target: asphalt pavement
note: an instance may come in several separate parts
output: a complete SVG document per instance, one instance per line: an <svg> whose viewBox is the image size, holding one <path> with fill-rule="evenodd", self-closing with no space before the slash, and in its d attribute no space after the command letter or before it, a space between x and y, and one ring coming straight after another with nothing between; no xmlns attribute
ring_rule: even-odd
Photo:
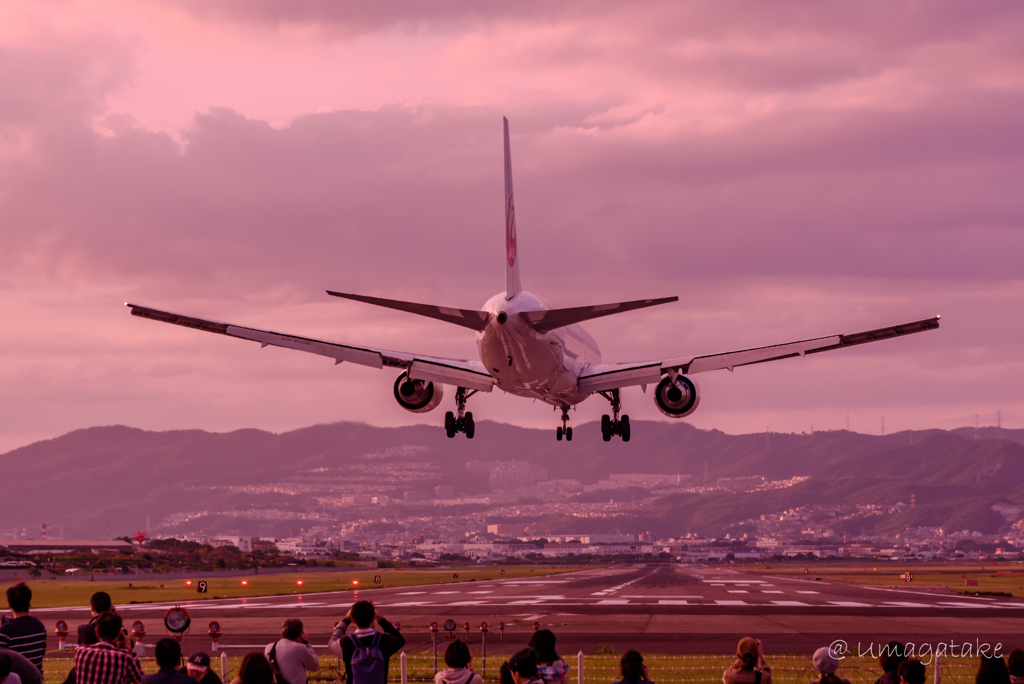
<svg viewBox="0 0 1024 684"><path fill-rule="evenodd" d="M143 620L150 644L166 633L162 621L168 609L180 604L191 614L192 626L184 641L185 650L211 647L206 625L214 619L222 626L221 644L233 651L271 642L286 617L301 617L315 646L324 646L333 627L355 600L370 599L390 621L400 623L411 652L430 650L434 639L428 625L453 620L458 627L453 634L465 636L464 624L470 622L470 642L479 646L482 622L488 623L488 651L503 653L523 646L536 624L556 631L561 653L589 652L604 644L618 651L630 647L673 653L731 652L740 636L760 637L769 653L808 653L841 638L856 654L857 644L884 643L893 638L920 643L957 642L1003 643L1005 652L1024 643L1024 601L1007 598L959 596L943 588L916 588L911 584L888 587L867 586L817 580L813 576L795 577L750 573L724 566L679 565L637 566L596 569L554 576L344 591L317 594L195 601L176 604L132 604L117 606L128 622ZM73 627L88 619L88 607L33 610L50 627L60 617ZM449 634L442 628L436 638L442 648Z"/></svg>

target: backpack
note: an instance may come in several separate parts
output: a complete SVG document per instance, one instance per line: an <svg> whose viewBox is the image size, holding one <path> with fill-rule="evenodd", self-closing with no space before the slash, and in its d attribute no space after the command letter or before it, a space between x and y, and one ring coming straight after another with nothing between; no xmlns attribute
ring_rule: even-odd
<svg viewBox="0 0 1024 684"><path fill-rule="evenodd" d="M374 634L369 646L363 646L360 639L351 634L349 638L355 647L350 660L350 670L352 674L352 684L386 684L387 675L386 670L386 663L379 645L382 636L380 632Z"/></svg>
<svg viewBox="0 0 1024 684"><path fill-rule="evenodd" d="M286 679L282 675L277 661L276 652L276 647L279 642L275 642L270 651L268 658L272 670L274 675L276 684L289 684Z"/></svg>

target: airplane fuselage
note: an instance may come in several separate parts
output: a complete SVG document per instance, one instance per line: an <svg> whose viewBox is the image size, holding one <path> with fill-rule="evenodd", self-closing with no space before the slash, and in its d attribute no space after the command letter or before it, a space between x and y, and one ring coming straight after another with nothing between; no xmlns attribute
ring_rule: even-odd
<svg viewBox="0 0 1024 684"><path fill-rule="evenodd" d="M595 340L578 325L565 326L546 333L537 333L519 313L525 311L551 310L550 304L536 295L523 291L508 299L505 293L499 293L485 303L481 310L491 313L489 325L478 335L478 348L480 359L499 387L506 392L520 396L534 398L559 407L568 407L579 403L589 395L578 390L578 379L586 365L600 363L601 355Z"/></svg>

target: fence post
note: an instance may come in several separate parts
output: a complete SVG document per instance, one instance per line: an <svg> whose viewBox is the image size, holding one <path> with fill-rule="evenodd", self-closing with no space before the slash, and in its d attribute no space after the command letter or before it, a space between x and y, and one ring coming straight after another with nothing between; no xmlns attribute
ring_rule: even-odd
<svg viewBox="0 0 1024 684"><path fill-rule="evenodd" d="M578 684L584 684L584 653L580 650L577 657L578 662L577 669L577 680Z"/></svg>
<svg viewBox="0 0 1024 684"><path fill-rule="evenodd" d="M222 681L226 681L228 678L228 656L227 651L222 649L220 658L221 662L221 677Z"/></svg>
<svg viewBox="0 0 1024 684"><path fill-rule="evenodd" d="M403 651L400 656L400 664L401 680L401 684L407 684L407 656L405 651Z"/></svg>
<svg viewBox="0 0 1024 684"><path fill-rule="evenodd" d="M941 667L942 663L941 654L936 653L935 657L934 678L934 684L941 684Z"/></svg>

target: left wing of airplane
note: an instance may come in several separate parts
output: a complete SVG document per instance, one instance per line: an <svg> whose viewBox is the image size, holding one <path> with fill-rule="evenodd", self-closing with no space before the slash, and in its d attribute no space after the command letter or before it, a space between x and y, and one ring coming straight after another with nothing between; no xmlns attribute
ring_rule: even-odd
<svg viewBox="0 0 1024 684"><path fill-rule="evenodd" d="M672 371L688 374L724 369L731 371L737 367L833 350L935 329L939 327L940 316L895 326L857 333L817 338L783 344L695 357L687 357L642 363L610 364L596 364L588 367L579 378L579 389L588 392L596 392L636 385L657 384L664 373Z"/></svg>
<svg viewBox="0 0 1024 684"><path fill-rule="evenodd" d="M261 347L274 346L311 353L334 359L336 364L346 361L375 368L392 367L406 369L412 379L448 384L490 393L495 381L481 363L476 361L440 358L343 344L219 322L160 310L128 303L132 315L241 339L259 342Z"/></svg>

